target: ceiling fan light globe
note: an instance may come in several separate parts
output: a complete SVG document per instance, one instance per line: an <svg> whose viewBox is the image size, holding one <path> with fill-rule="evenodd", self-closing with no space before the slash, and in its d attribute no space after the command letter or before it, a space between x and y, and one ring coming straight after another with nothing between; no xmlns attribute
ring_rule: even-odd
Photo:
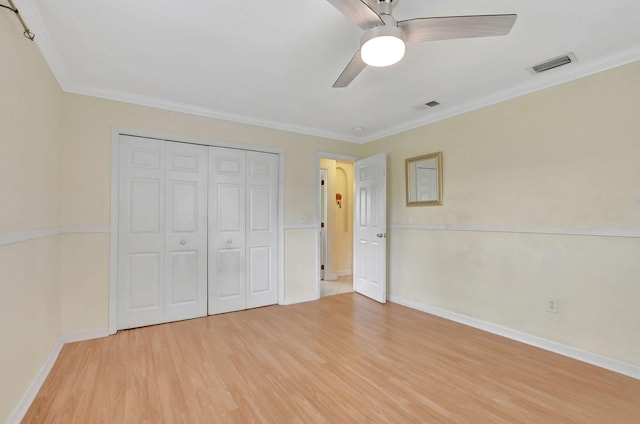
<svg viewBox="0 0 640 424"><path fill-rule="evenodd" d="M388 35L371 38L361 46L361 58L367 65L375 67L383 67L393 65L402 59L405 53L405 43L400 37Z"/></svg>

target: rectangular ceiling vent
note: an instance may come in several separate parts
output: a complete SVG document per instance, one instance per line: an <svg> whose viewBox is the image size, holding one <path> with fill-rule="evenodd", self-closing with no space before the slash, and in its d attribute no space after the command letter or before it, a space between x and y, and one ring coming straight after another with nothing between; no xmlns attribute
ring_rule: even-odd
<svg viewBox="0 0 640 424"><path fill-rule="evenodd" d="M549 60L531 67L529 70L532 74L536 74L540 73L562 66L578 61L573 53L569 53L569 54L551 59Z"/></svg>

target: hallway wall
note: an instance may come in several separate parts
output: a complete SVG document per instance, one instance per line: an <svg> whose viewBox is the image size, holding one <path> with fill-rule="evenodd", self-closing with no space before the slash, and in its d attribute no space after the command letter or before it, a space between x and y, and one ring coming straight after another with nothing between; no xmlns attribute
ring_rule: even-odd
<svg viewBox="0 0 640 424"><path fill-rule="evenodd" d="M352 163L322 158L319 165L328 172L327 192L327 214L328 262L326 270L326 280L334 280L340 275L351 275L353 265L353 214L354 202L353 177L354 169ZM339 206L336 200L336 194L340 194L342 198Z"/></svg>

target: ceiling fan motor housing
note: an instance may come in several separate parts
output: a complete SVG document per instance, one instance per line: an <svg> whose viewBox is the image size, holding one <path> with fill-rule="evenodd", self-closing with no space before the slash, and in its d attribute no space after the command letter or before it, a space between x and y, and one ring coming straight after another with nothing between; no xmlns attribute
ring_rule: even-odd
<svg viewBox="0 0 640 424"><path fill-rule="evenodd" d="M373 38L384 36L392 36L401 39L402 41L406 41L404 33L397 25L397 21L390 15L382 15L381 17L385 24L386 25L376 26L367 30L362 36L360 42L361 47L368 41Z"/></svg>

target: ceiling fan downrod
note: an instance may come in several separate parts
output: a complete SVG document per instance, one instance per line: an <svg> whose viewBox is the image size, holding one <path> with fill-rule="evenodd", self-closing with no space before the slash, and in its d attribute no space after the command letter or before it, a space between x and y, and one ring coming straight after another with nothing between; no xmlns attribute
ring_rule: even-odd
<svg viewBox="0 0 640 424"><path fill-rule="evenodd" d="M398 4L399 0L368 0L369 5L380 15L392 15L392 9Z"/></svg>

